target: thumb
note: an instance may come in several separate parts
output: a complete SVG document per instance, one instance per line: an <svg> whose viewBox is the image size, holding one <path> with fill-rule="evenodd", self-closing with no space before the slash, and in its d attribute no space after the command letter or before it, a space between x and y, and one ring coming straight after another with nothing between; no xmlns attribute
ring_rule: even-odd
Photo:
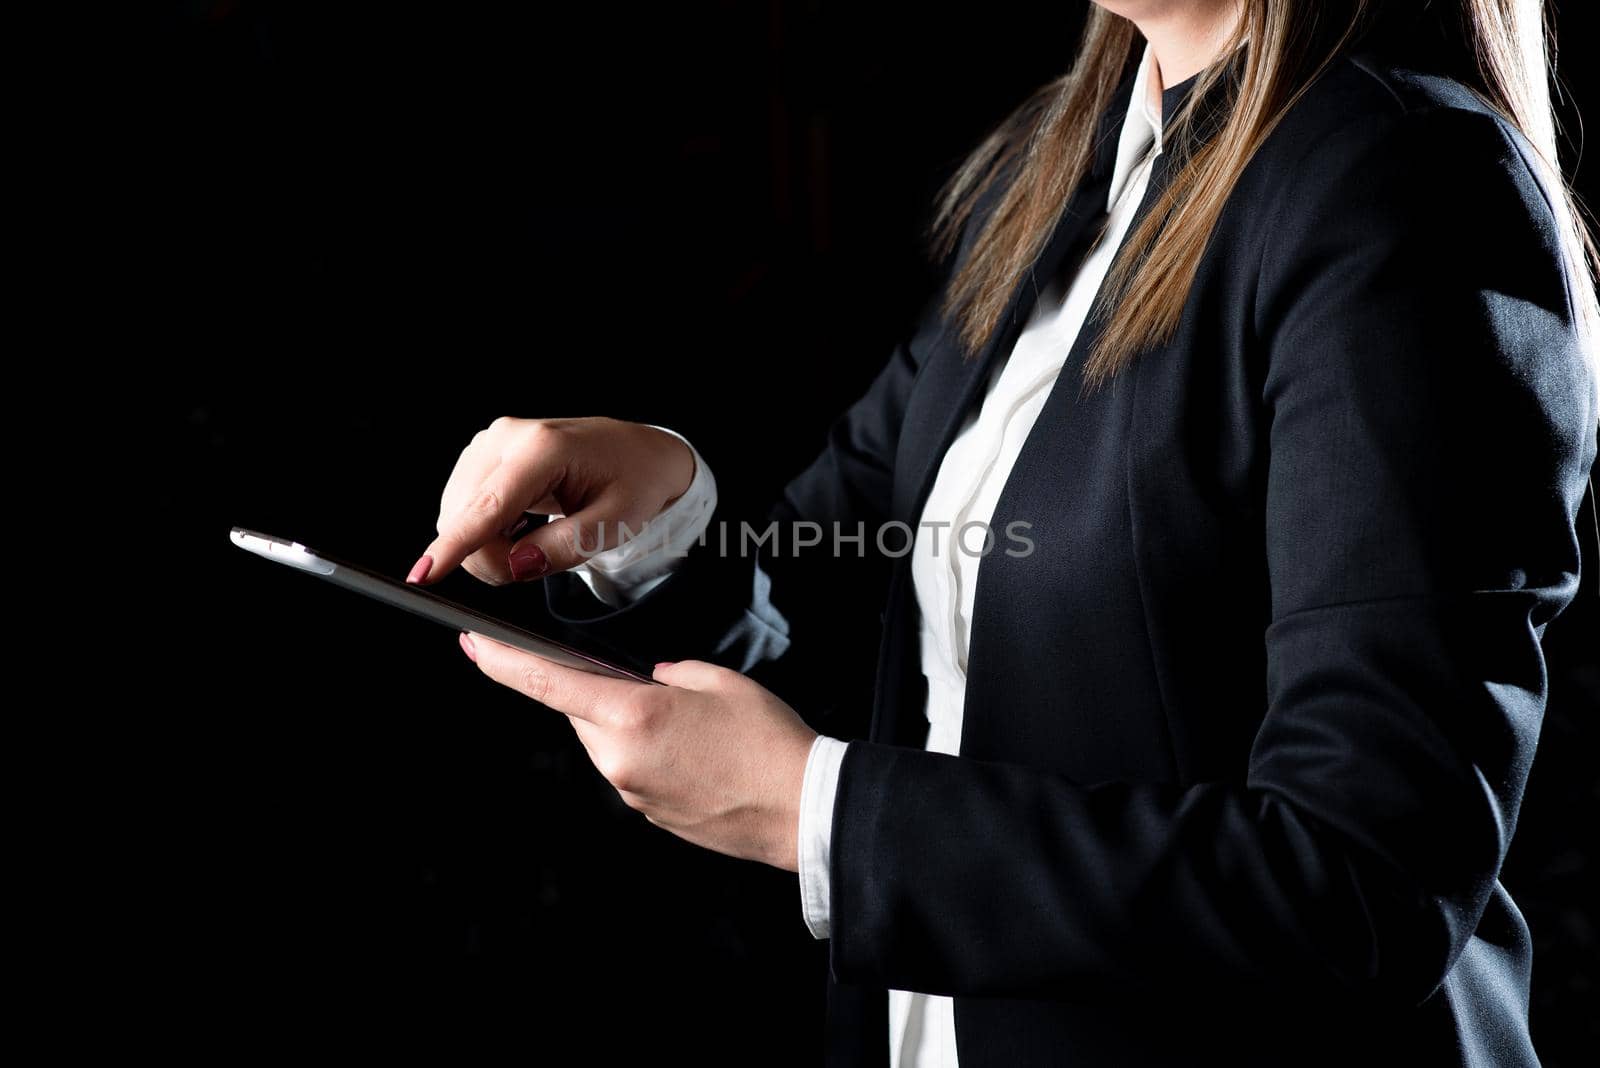
<svg viewBox="0 0 1600 1068"><path fill-rule="evenodd" d="M692 690L710 690L722 688L731 681L746 677L730 669L708 662L697 660L656 663L652 676L657 681L670 685Z"/></svg>
<svg viewBox="0 0 1600 1068"><path fill-rule="evenodd" d="M538 524L510 548L507 560L513 579L520 581L539 578L550 573L569 569L644 532L648 526L643 519L634 520L619 512L615 504L601 501L570 516L560 516L546 523Z"/></svg>

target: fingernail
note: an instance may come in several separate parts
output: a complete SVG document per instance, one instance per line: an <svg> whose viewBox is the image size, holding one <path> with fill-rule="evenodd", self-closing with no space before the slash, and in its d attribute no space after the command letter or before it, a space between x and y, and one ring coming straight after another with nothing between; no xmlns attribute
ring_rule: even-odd
<svg viewBox="0 0 1600 1068"><path fill-rule="evenodd" d="M405 581L409 583L418 583L424 581L431 570L433 561L430 555L423 555L413 566Z"/></svg>
<svg viewBox="0 0 1600 1068"><path fill-rule="evenodd" d="M472 662L476 663L476 654L474 644L466 632L459 633L459 642L465 654Z"/></svg>
<svg viewBox="0 0 1600 1068"><path fill-rule="evenodd" d="M538 545L521 545L511 552L508 563L514 579L519 581L543 575L549 567L546 555Z"/></svg>
<svg viewBox="0 0 1600 1068"><path fill-rule="evenodd" d="M666 661L655 663L654 671L658 671L665 667L670 667L677 662Z"/></svg>
<svg viewBox="0 0 1600 1068"><path fill-rule="evenodd" d="M523 534L531 524L533 518L525 512L520 519L507 531L506 537L510 540L515 540Z"/></svg>

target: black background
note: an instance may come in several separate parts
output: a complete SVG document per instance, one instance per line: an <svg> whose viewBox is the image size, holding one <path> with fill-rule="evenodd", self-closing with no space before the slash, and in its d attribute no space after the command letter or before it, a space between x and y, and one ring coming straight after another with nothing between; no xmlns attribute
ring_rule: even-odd
<svg viewBox="0 0 1600 1068"><path fill-rule="evenodd" d="M817 1061L826 948L804 930L794 875L704 852L644 823L592 769L565 719L483 681L444 631L238 553L223 538L232 523L278 532L401 574L430 539L440 489L466 439L496 416L614 415L678 428L710 459L724 495L761 502L814 454L827 421L866 385L929 291L921 237L936 186L995 120L1069 61L1082 4L695 3L634 5L273 4L197 0L157 5L119 27L99 107L102 308L139 355L124 403L133 489L162 535L164 617L149 622L148 684L161 689L160 713L140 725L138 787L114 836L121 853L107 907L141 1006L134 1027L177 1056L393 1054L441 1041L459 1057L491 1045L537 1061L574 1042L596 1063L682 1052L704 1063ZM1520 831L1505 876L1536 937L1534 1039L1549 1064L1570 1064L1594 1036L1596 917L1582 889L1594 870L1596 677L1576 638L1595 609L1552 632L1553 697ZM462 576L443 591L513 618L536 620L544 607L537 588L484 591ZM1577 108L1600 113L1591 63L1563 68ZM1566 16L1560 28L1570 55L1588 30Z"/></svg>

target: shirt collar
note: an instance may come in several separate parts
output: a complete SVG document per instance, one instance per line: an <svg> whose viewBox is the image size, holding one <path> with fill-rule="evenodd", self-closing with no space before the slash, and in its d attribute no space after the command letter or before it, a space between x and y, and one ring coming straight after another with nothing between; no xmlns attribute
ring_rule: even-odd
<svg viewBox="0 0 1600 1068"><path fill-rule="evenodd" d="M1107 212L1114 205L1147 151L1153 145L1152 156L1161 155L1164 123L1183 105L1199 78L1198 72L1178 84L1162 87L1160 115L1155 114L1150 105L1147 80L1153 76L1157 64L1147 41L1131 83L1131 90L1117 148L1107 200ZM1229 60L1236 63L1242 54L1242 49Z"/></svg>
<svg viewBox="0 0 1600 1068"><path fill-rule="evenodd" d="M1148 79L1152 76L1155 62L1148 42L1144 47L1133 81L1131 94L1119 138L1107 201L1108 212L1123 193L1131 176L1144 157L1146 150L1154 146L1152 156L1161 152L1162 119L1166 116L1167 93L1163 93L1162 115L1158 117L1150 108Z"/></svg>

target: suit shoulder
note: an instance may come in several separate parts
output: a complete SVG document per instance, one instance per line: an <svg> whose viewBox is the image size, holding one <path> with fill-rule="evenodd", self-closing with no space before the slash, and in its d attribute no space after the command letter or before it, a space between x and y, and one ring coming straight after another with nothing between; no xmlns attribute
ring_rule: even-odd
<svg viewBox="0 0 1600 1068"><path fill-rule="evenodd" d="M1261 205L1272 205L1265 216L1280 222L1331 204L1375 209L1386 203L1396 215L1420 207L1426 217L1448 212L1492 229L1533 228L1551 245L1557 228L1557 197L1538 153L1525 136L1459 81L1382 62L1368 54L1356 53L1339 58L1292 106L1252 160L1243 191L1257 221L1262 220Z"/></svg>
<svg viewBox="0 0 1600 1068"><path fill-rule="evenodd" d="M1535 153L1521 133L1459 82L1351 57L1333 67L1306 92L1282 125L1236 217L1254 239L1242 246L1256 259L1254 325L1259 337L1281 333L1294 315L1325 324L1341 299L1351 302L1339 314L1347 325L1366 318L1373 335L1425 322L1442 338L1463 323L1475 328L1455 345L1459 353L1499 343L1505 359L1559 370L1528 374L1550 382L1572 383L1578 311L1564 253L1562 224ZM1415 353L1437 352L1437 346L1418 344ZM1524 343L1535 341L1540 351L1523 351ZM1364 359L1354 347L1345 356Z"/></svg>
<svg viewBox="0 0 1600 1068"><path fill-rule="evenodd" d="M1453 183L1502 182L1509 171L1539 179L1534 161L1538 154L1524 135L1465 84L1444 76L1411 69L1373 53L1359 51L1340 56L1306 89L1262 148L1263 165L1281 176L1286 170L1308 180L1331 169L1339 172L1338 159L1361 159L1364 165L1421 183L1439 181L1448 176Z"/></svg>
<svg viewBox="0 0 1600 1068"><path fill-rule="evenodd" d="M1365 96L1372 111L1407 114L1442 109L1458 110L1493 117L1493 112L1479 96L1464 84L1449 77L1412 68L1378 53L1358 50L1341 55L1330 68L1326 76L1316 88L1325 93L1343 94L1346 101Z"/></svg>

